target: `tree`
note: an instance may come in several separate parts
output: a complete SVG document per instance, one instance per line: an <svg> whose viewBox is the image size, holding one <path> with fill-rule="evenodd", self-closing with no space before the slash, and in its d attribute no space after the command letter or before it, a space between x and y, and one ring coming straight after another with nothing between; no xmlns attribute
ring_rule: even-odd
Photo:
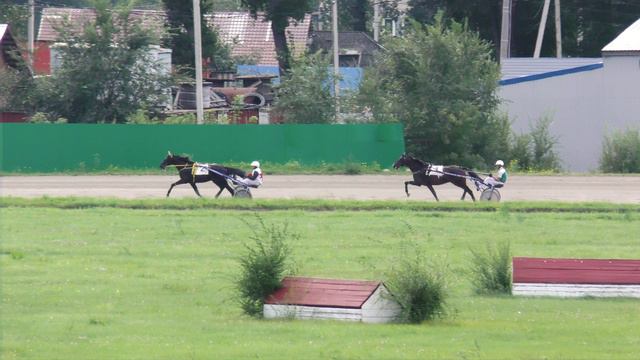
<svg viewBox="0 0 640 360"><path fill-rule="evenodd" d="M599 57L604 46L640 16L640 7L635 0L605 0L595 1L573 0L561 0L563 56L580 56ZM409 15L421 23L432 23L437 10L443 10L446 18L451 18L461 22L467 19L471 29L479 32L482 38L494 43L494 54L498 54L500 41L501 9L503 0L409 0ZM529 57L533 55L544 0L512 0L512 17L511 56L516 57ZM547 22L541 52L541 56L555 56L555 28L553 18L553 1L550 16Z"/></svg>
<svg viewBox="0 0 640 360"><path fill-rule="evenodd" d="M172 48L172 64L182 68L185 73L193 75L195 70L194 29L193 18L193 9L191 1L178 0L162 0L166 9L168 29L168 35L164 40L164 46ZM212 13L212 2L207 0L200 0L201 14L201 25L202 55L212 67L217 70L227 70L233 66L233 62L230 57L230 49L222 43L217 34L207 23L204 19L204 14Z"/></svg>
<svg viewBox="0 0 640 360"><path fill-rule="evenodd" d="M359 96L360 102L371 109L376 119L382 121L400 121L404 123L407 149L419 157L433 161L465 165L478 165L490 163L500 154L504 154L508 150L509 123L506 117L496 116L496 109L499 101L496 92L499 76L499 66L491 59L491 45L469 30L467 25L452 21L446 26L441 13L435 17L434 24L425 27L413 21L404 37L389 39L385 44L386 51L378 54L376 66L366 74Z"/></svg>
<svg viewBox="0 0 640 360"><path fill-rule="evenodd" d="M330 78L329 71L329 61L320 53L306 55L302 59L293 60L293 65L288 73L283 76L282 83L277 89L277 99L274 110L283 115L285 122L294 123L330 123L335 116L334 101L331 91L331 83L326 80Z"/></svg>
<svg viewBox="0 0 640 360"><path fill-rule="evenodd" d="M259 12L264 12L265 21L271 21L271 29L274 40L278 62L281 74L285 74L290 69L291 59L290 51L288 47L285 30L290 23L290 19L299 20L303 20L306 14L310 12L315 8L317 0L241 0L244 7L248 8L253 17L256 18Z"/></svg>
<svg viewBox="0 0 640 360"><path fill-rule="evenodd" d="M161 94L166 85L167 80L149 54L150 46L154 41L150 32L142 29L139 23L131 19L129 8L112 9L108 0L97 0L96 5L96 20L86 25L82 33L68 32L69 24L61 24L57 30L60 35L60 41L66 44L61 50L61 67L47 80L42 83L44 94L42 100L35 106L36 110L45 112L50 119L65 118L70 122L96 123L124 123L128 116L141 108L151 108L165 100Z"/></svg>

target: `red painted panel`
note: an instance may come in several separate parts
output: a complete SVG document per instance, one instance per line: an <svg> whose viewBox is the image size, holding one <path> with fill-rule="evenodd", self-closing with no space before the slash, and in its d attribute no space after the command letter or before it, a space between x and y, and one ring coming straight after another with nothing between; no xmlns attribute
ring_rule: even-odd
<svg viewBox="0 0 640 360"><path fill-rule="evenodd" d="M535 258L513 257L513 283L557 283L580 284L607 284L636 285L640 284L640 260L602 259L565 259Z"/></svg>
<svg viewBox="0 0 640 360"><path fill-rule="evenodd" d="M33 68L35 73L41 75L48 75L51 71L50 66L51 58L49 43L44 41L37 41L34 51L34 61Z"/></svg>
<svg viewBox="0 0 640 360"><path fill-rule="evenodd" d="M381 283L376 281L339 280L296 277L288 277L283 280L283 287L278 290L268 297L266 301L267 304L278 304L331 307L360 308L374 292Z"/></svg>
<svg viewBox="0 0 640 360"><path fill-rule="evenodd" d="M16 112L0 112L0 123L7 123L22 122L26 122L28 117L28 114Z"/></svg>

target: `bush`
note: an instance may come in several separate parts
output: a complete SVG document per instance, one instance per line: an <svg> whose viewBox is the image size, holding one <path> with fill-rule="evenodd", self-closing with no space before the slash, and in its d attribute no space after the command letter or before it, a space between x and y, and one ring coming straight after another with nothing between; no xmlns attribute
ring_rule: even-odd
<svg viewBox="0 0 640 360"><path fill-rule="evenodd" d="M257 216L257 224L245 223L252 231L250 238L253 244L245 244L246 253L240 260L241 270L240 277L236 283L241 307L246 314L255 317L261 317L263 313L263 307L266 297L281 286L281 282L286 273L293 271L289 260L290 252L288 241L292 239L296 239L298 235L290 232L286 223L281 225L267 225L260 216Z"/></svg>
<svg viewBox="0 0 640 360"><path fill-rule="evenodd" d="M438 265L426 259L420 250L416 249L411 254L407 253L400 257L387 275L385 282L394 299L401 305L402 309L399 319L401 322L420 323L424 321L444 316L445 312L446 285L445 276L446 265Z"/></svg>
<svg viewBox="0 0 640 360"><path fill-rule="evenodd" d="M640 172L640 130L636 129L627 129L626 131L615 132L604 137L602 152L600 162L600 169L604 172L629 173L636 173Z"/></svg>
<svg viewBox="0 0 640 360"><path fill-rule="evenodd" d="M512 134L511 140L510 153L511 162L518 165L518 170L531 170L538 171L545 170L556 171L560 170L560 161L556 151L557 138L550 133L549 128L552 122L552 118L548 116L543 116L530 126L530 132L523 134Z"/></svg>
<svg viewBox="0 0 640 360"><path fill-rule="evenodd" d="M481 294L510 294L512 285L511 278L511 258L510 243L506 242L496 245L492 245L488 243L484 251L471 249L472 258L471 261L472 265L470 270L472 277L472 284L476 293Z"/></svg>

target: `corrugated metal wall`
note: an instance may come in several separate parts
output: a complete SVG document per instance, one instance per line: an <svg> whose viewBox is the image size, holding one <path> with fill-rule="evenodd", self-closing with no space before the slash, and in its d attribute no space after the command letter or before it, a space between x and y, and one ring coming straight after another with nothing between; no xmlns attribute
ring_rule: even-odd
<svg viewBox="0 0 640 360"><path fill-rule="evenodd" d="M0 171L50 172L69 170L101 170L111 166L130 169L139 168L157 168L169 150L176 154L187 154L196 160L204 162L247 162L258 160L280 163L295 161L305 164L338 163L349 161L369 163L375 162L388 167L404 150L403 130L401 124L297 125L121 125L95 124L0 124L1 149L0 162Z"/></svg>

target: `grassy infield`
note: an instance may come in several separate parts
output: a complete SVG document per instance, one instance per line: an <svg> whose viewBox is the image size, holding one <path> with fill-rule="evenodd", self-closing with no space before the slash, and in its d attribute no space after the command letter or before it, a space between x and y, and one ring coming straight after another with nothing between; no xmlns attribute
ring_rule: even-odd
<svg viewBox="0 0 640 360"><path fill-rule="evenodd" d="M2 359L228 359L261 358L294 359L607 359L636 359L640 351L640 301L629 299L563 299L473 295L469 281L469 248L484 247L487 242L510 240L514 256L609 258L640 258L640 206L601 204L508 203L500 205L449 203L326 201L222 201L187 199L166 200L34 199L0 199L2 243L0 247ZM237 262L250 231L242 220L256 216L252 209L260 209L259 216L269 223L288 223L302 238L292 245L299 275L380 280L402 250L418 246L428 255L450 263L448 318L418 325L372 325L326 321L259 321L243 316L233 297L233 280L239 269Z"/></svg>

